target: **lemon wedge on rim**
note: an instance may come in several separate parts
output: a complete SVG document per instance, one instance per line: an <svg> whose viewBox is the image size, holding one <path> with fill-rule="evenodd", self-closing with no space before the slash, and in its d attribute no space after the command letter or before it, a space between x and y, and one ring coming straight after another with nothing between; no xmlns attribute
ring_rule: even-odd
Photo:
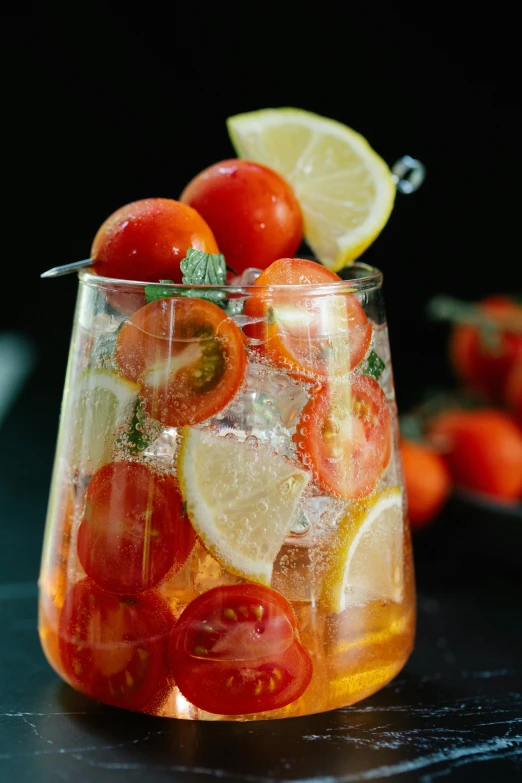
<svg viewBox="0 0 522 783"><path fill-rule="evenodd" d="M404 588L403 553L403 516L402 493L398 486L377 493L369 499L361 502L344 517L329 547L327 558L329 564L325 571L319 602L322 609L330 613L340 613L350 606L361 606L372 600L398 602L402 600Z"/></svg>
<svg viewBox="0 0 522 783"><path fill-rule="evenodd" d="M273 563L296 517L298 501L310 479L310 474L283 457L275 455L261 445L257 446L216 434L212 431L185 426L182 431L182 442L178 459L178 476L182 494L191 523L206 548L226 571L249 580L269 586L271 580Z"/></svg>
<svg viewBox="0 0 522 783"><path fill-rule="evenodd" d="M396 190L389 167L372 148L364 137L344 124L310 112L294 108L273 108L234 115L227 119L227 131L238 156L266 165L276 171L292 185L303 212L305 238L318 260L333 271L338 271L359 257L376 238L386 224L393 207Z"/></svg>

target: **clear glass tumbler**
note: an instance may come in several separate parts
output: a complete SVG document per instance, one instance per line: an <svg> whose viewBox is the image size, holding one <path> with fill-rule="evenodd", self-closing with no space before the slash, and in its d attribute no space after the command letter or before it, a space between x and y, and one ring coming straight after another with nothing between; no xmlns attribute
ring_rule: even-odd
<svg viewBox="0 0 522 783"><path fill-rule="evenodd" d="M345 270L345 280L320 284L261 286L250 272L237 286L193 287L112 280L81 271L50 498L40 576L39 630L44 653L60 677L82 693L112 706L164 716L212 720L253 720L304 715L349 705L378 690L398 673L412 650L415 624L415 594L409 529L398 443L397 417L380 271L358 263Z"/></svg>

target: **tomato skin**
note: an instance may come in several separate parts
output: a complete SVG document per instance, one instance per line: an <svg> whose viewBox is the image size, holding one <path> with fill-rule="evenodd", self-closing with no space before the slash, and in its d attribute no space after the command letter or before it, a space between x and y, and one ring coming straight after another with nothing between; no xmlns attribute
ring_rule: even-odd
<svg viewBox="0 0 522 783"><path fill-rule="evenodd" d="M273 363L287 370L291 376L301 379L327 380L333 376L341 376L358 366L366 354L372 338L372 326L354 294L307 290L301 286L310 285L322 286L341 281L340 277L317 262L298 258L280 258L258 277L250 291L254 293L245 303L245 314L253 318L262 318L263 321L245 328L245 334L262 343L255 349ZM296 286L288 289L266 288L271 286ZM286 321L287 314L295 315Z"/></svg>
<svg viewBox="0 0 522 783"><path fill-rule="evenodd" d="M293 702L303 694L311 679L313 666L310 657L300 642L293 610L287 600L277 592L261 585L242 584L229 587L213 588L195 599L180 616L171 634L169 652L172 674L181 693L194 705L209 712L226 715L248 714L277 709Z"/></svg>
<svg viewBox="0 0 522 783"><path fill-rule="evenodd" d="M195 543L195 533L187 517L183 515L183 503L177 481L173 476L153 473L146 465L125 461L104 464L94 475L88 487L83 518L79 528L77 548L80 562L86 573L103 589L122 595L132 595L153 588L174 568L177 572L183 566Z"/></svg>
<svg viewBox="0 0 522 783"><path fill-rule="evenodd" d="M449 495L451 488L451 477L447 466L442 456L430 447L424 444L402 439L400 445L401 455L407 495L409 520L412 529L419 529L431 522L441 510Z"/></svg>
<svg viewBox="0 0 522 783"><path fill-rule="evenodd" d="M154 301L139 310L122 328L117 339L115 358L121 373L127 378L140 384L143 403L148 414L165 425L175 427L200 423L215 415L228 405L241 388L246 370L246 354L243 336L240 330L221 308L211 302L193 298L168 298Z"/></svg>
<svg viewBox="0 0 522 783"><path fill-rule="evenodd" d="M350 394L345 396L342 390L324 387L304 406L298 426L293 437L298 453L305 465L311 466L317 479L321 485L336 495L348 499L359 499L367 496L373 491L381 474L388 464L391 456L392 442L391 416L384 393L376 381L365 375L353 375L350 381Z"/></svg>
<svg viewBox="0 0 522 783"><path fill-rule="evenodd" d="M300 244L303 234L303 224L300 206L291 186L277 173L264 165L243 159L230 159L216 163L195 176L182 192L180 200L196 209L203 217L211 228L229 267L239 274L249 267L264 269L277 258L293 254Z"/></svg>
<svg viewBox="0 0 522 783"><path fill-rule="evenodd" d="M183 282L179 264L190 247L209 253L219 253L218 246L212 231L198 212L189 206L173 199L149 198L127 204L110 215L96 233L91 250L94 271L100 275L114 278L150 282L157 282L162 279L169 279L175 282Z"/></svg>
<svg viewBox="0 0 522 783"><path fill-rule="evenodd" d="M451 411L434 419L429 428L429 434L432 441L443 452L454 482L458 486L506 501L516 501L522 494L522 431L513 418L502 411L495 409L482 409L465 411Z"/></svg>
<svg viewBox="0 0 522 783"><path fill-rule="evenodd" d="M458 379L470 388L484 395L488 399L495 401L501 400L508 373L515 360L522 359L522 335L509 331L509 318L518 318L522 323L522 308L506 296L492 296L481 301L478 306L490 319L506 322L506 329L500 333L500 343L496 349L490 349L483 342L479 328L470 324L460 324L453 328L449 342L449 353L450 363Z"/></svg>
<svg viewBox="0 0 522 783"><path fill-rule="evenodd" d="M167 664L168 637L175 620L170 608L160 595L152 591L133 598L121 598L103 590L87 577L71 586L61 612L59 629L61 658L65 673L73 686L87 695L104 703L131 710L154 712L160 707L172 686Z"/></svg>

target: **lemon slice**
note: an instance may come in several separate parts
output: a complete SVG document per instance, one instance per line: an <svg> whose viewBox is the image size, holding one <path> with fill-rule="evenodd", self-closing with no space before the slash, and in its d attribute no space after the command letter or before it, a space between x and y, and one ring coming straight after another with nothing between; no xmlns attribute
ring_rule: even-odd
<svg viewBox="0 0 522 783"><path fill-rule="evenodd" d="M182 431L182 441L178 461L178 477L187 512L194 528L205 546L224 569L247 580L270 585L273 563L295 519L299 499L310 478L310 474L294 465L284 457L276 456L261 445L257 447L248 443L217 435L209 431L186 426Z"/></svg>
<svg viewBox="0 0 522 783"><path fill-rule="evenodd" d="M344 124L303 110L292 108L276 108L235 115L227 119L228 133L238 156L259 162L272 168L292 184L303 213L305 238L318 259L331 270L338 271L358 257L374 241L385 225L393 207L396 189L388 166L362 136Z"/></svg>
<svg viewBox="0 0 522 783"><path fill-rule="evenodd" d="M73 401L73 414L72 461L85 473L93 472L111 459L119 429L124 427L132 417L140 386L112 371L88 369L80 376L78 389Z"/></svg>
<svg viewBox="0 0 522 783"><path fill-rule="evenodd" d="M355 513L351 513L342 520L327 557L329 564L324 576L320 599L321 608L328 612L339 613L349 606L360 606L372 600L401 602L403 594L403 513L401 490L396 487L379 493L369 501L362 502Z"/></svg>

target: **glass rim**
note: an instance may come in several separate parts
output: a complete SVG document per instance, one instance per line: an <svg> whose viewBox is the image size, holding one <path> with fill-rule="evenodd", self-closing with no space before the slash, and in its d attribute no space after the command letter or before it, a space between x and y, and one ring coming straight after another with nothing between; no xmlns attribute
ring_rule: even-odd
<svg viewBox="0 0 522 783"><path fill-rule="evenodd" d="M309 292L320 290L325 293L332 293L349 290L352 294L378 288L382 285L383 273L377 268L361 262L355 262L340 270L341 274L351 271L363 273L359 276L343 278L337 281L300 284L257 285L253 283L216 285L203 285L127 280L102 276L91 272L87 269L81 269L78 273L78 277L81 282L92 287L123 288L142 288L146 286L156 286L168 289L219 291L225 293L238 293L246 291L275 290L287 291L299 288L300 291Z"/></svg>

